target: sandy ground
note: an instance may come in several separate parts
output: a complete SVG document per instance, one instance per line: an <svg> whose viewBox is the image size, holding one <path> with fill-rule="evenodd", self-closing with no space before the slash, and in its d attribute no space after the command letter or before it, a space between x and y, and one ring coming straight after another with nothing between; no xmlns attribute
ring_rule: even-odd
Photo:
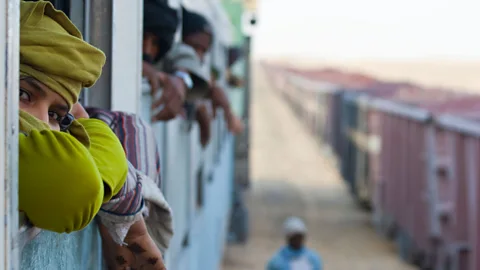
<svg viewBox="0 0 480 270"><path fill-rule="evenodd" d="M297 215L305 219L310 230L308 242L309 246L319 252L323 258L326 270L401 270L414 269L399 260L391 243L384 240L376 234L370 224L370 216L355 206L331 161L323 155L320 147L295 118L283 101L269 87L261 70L255 69L255 85L253 97L253 120L251 153L253 188L247 198L251 221L250 241L244 246L230 246L226 248L224 270L250 270L263 269L270 256L283 244L283 239L281 227L284 219L290 215Z"/></svg>

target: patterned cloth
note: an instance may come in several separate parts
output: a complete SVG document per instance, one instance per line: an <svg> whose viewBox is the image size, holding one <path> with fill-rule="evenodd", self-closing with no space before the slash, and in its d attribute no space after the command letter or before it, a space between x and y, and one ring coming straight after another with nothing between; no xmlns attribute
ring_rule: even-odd
<svg viewBox="0 0 480 270"><path fill-rule="evenodd" d="M91 117L101 120L108 124L116 134L120 140L126 153L128 159L136 169L153 178L156 184L161 185L160 172L160 158L154 132L148 124L139 117L134 114L119 112L114 112L93 108L86 108L87 111Z"/></svg>
<svg viewBox="0 0 480 270"><path fill-rule="evenodd" d="M142 195L142 176L130 162L129 165L127 179L121 190L109 201L103 204L97 215L100 221L108 230L114 241L119 244L125 244L123 241L132 225L141 218L144 205L144 199Z"/></svg>
<svg viewBox="0 0 480 270"><path fill-rule="evenodd" d="M116 242L122 243L131 225L138 219L140 214L144 216L149 233L161 250L165 251L173 234L172 217L172 212L161 191L160 162L159 154L154 132L146 122L136 115L122 112L114 112L93 108L87 108L90 117L101 120L108 124L118 137L121 142L130 163L128 178L122 190L110 201L103 205L98 215L101 221L109 230Z"/></svg>

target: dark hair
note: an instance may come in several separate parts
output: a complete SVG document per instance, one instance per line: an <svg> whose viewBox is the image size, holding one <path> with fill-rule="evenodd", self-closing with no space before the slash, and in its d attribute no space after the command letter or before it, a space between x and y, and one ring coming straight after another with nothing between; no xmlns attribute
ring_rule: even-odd
<svg viewBox="0 0 480 270"><path fill-rule="evenodd" d="M197 13L192 12L187 10L183 7L182 8L182 37L185 37L191 34L202 32L206 33L212 36L213 36L213 32L212 28L210 24L205 17Z"/></svg>
<svg viewBox="0 0 480 270"><path fill-rule="evenodd" d="M160 53L154 59L155 62L161 59L170 49L173 43L175 33L178 27L179 21L177 9L170 8L166 0L145 0L144 3L144 34L149 33L155 35L158 40L158 45L160 49Z"/></svg>

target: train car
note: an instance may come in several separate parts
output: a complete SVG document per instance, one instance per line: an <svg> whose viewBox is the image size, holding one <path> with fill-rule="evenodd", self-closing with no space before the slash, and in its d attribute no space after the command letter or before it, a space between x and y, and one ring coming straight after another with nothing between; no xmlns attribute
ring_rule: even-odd
<svg viewBox="0 0 480 270"><path fill-rule="evenodd" d="M340 107L340 113L331 114L332 120L321 122L327 125L324 129L336 131L338 140L322 140L336 150L342 174L356 198L368 202L372 207L372 220L379 233L397 242L399 256L422 269L479 269L478 231L480 227L478 220L478 167L479 139L480 125L478 114L480 107L480 96L462 93L446 89L429 89L406 83L376 83L353 89L341 88L355 80L356 75L342 77L329 71L328 76L313 72L290 70L290 87L297 90L289 95L290 103L303 104L308 94L296 94L302 91L320 92L333 100L338 94L338 103L319 102L319 110L334 111ZM325 82L338 84L334 91L324 89ZM360 78L357 83L363 83Z"/></svg>

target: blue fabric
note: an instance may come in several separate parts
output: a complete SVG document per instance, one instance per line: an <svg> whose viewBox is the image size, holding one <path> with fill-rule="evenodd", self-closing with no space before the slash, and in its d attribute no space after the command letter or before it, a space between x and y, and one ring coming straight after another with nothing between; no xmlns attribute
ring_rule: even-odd
<svg viewBox="0 0 480 270"><path fill-rule="evenodd" d="M321 258L313 251L307 248L303 248L300 250L293 250L288 247L284 247L278 251L269 262L265 270L290 270L290 262L304 255L308 260L313 268L311 270L323 270L323 264Z"/></svg>
<svg viewBox="0 0 480 270"><path fill-rule="evenodd" d="M102 244L100 235L96 221L90 223L87 227L80 231L76 231L68 234L64 233L62 234L44 230L24 247L21 253L20 265L19 269L38 270L101 270L103 266Z"/></svg>

